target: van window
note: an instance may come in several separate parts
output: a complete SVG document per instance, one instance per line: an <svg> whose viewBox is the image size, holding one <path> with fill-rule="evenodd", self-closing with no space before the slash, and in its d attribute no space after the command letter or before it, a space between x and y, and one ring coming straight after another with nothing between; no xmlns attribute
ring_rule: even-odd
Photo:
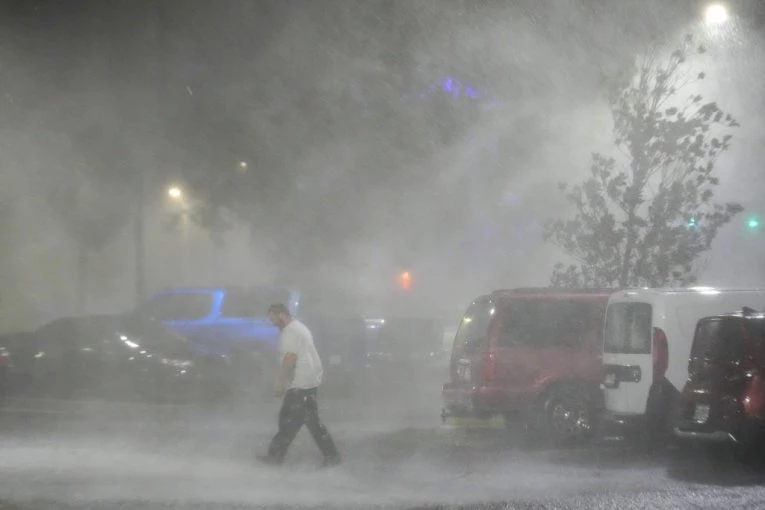
<svg viewBox="0 0 765 510"><path fill-rule="evenodd" d="M590 339L594 329L592 323L594 305L590 302L566 300L527 300L515 299L500 310L501 330L499 344L503 347L509 347L525 345L539 347L573 347L581 345Z"/></svg>
<svg viewBox="0 0 765 510"><path fill-rule="evenodd" d="M652 330L652 305L645 303L613 303L607 309L604 344L604 351L608 353L637 354L649 354L651 350Z"/></svg>
<svg viewBox="0 0 765 510"><path fill-rule="evenodd" d="M489 326L494 314L494 306L490 299L482 299L474 302L468 309L463 317L454 340L453 351L453 355L457 357L462 357L465 353L465 348L469 342L485 341L488 333Z"/></svg>
<svg viewBox="0 0 765 510"><path fill-rule="evenodd" d="M735 320L714 319L714 320L699 321L693 343L691 357L700 359L719 360L725 359L729 357L732 359L739 359L742 353L743 343Z"/></svg>
<svg viewBox="0 0 765 510"><path fill-rule="evenodd" d="M712 319L700 321L697 327L692 349L691 357L697 359L705 359L717 361L740 361L746 358L748 354L755 354L755 352L748 353L747 344L755 351L759 351L765 338L765 331L762 321L746 321L739 319Z"/></svg>

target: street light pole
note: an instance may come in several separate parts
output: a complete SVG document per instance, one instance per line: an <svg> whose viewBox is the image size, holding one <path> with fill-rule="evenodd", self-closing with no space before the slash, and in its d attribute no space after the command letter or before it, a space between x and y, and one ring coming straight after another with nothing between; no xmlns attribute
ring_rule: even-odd
<svg viewBox="0 0 765 510"><path fill-rule="evenodd" d="M140 304L145 296L145 220L145 195L144 172L143 167L139 167L136 178L136 209L134 213L134 235L135 257L135 294L136 304Z"/></svg>
<svg viewBox="0 0 765 510"><path fill-rule="evenodd" d="M193 205L189 200L185 192L181 187L175 185L167 189L167 197L180 208L179 215L180 220L181 250L181 274L184 285L188 283L189 275L189 267L188 254L190 219L191 209Z"/></svg>
<svg viewBox="0 0 765 510"><path fill-rule="evenodd" d="M137 169L135 178L136 190L136 210L134 215L135 275L135 297L138 305L146 296L146 260L145 237L146 191L146 182L147 174L145 165ZM164 14L162 2L156 2L155 7L153 31L150 36L150 46L154 51L155 59L152 77L156 80L155 98L158 105L164 105L162 92L164 73L164 42L163 38L164 20ZM161 115L154 120L160 124L162 120Z"/></svg>

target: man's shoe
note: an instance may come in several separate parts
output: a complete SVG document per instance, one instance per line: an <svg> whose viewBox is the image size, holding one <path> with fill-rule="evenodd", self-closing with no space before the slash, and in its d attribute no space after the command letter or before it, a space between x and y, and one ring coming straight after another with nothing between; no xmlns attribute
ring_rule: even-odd
<svg viewBox="0 0 765 510"><path fill-rule="evenodd" d="M283 464L283 460L276 458L266 454L267 455L257 455L255 459L264 464L273 466L277 466Z"/></svg>

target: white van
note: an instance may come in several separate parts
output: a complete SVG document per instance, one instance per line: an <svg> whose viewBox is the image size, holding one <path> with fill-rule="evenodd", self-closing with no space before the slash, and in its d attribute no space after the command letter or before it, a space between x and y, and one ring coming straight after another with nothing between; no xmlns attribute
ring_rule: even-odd
<svg viewBox="0 0 765 510"><path fill-rule="evenodd" d="M755 289L741 290L698 287L683 289L637 289L618 291L609 300L606 314L603 353L603 382L606 424L647 426L652 430L664 429L675 399L682 389L688 377L688 362L695 329L698 321L703 317L741 310L745 306L759 310L765 308L765 290Z"/></svg>

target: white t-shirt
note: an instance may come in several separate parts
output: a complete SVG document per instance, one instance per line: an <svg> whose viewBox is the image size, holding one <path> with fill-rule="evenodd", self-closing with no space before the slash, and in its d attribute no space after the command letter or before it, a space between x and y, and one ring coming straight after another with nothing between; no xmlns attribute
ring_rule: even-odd
<svg viewBox="0 0 765 510"><path fill-rule="evenodd" d="M321 383L323 375L323 366L315 346L311 332L306 326L294 318L282 331L280 337L280 352L282 361L286 353L295 353L297 357L294 378L289 389L310 389L318 387Z"/></svg>

